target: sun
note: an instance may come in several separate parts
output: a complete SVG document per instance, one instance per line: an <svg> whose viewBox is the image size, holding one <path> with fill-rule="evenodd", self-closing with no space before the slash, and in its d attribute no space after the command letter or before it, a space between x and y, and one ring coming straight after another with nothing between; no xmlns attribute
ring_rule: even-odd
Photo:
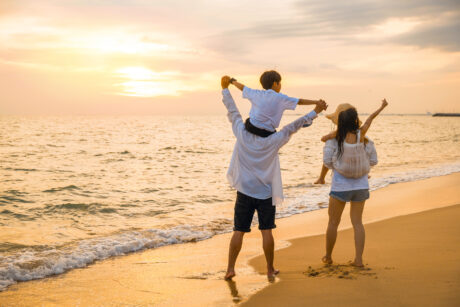
<svg viewBox="0 0 460 307"><path fill-rule="evenodd" d="M121 87L121 92L117 93L120 95L129 96L144 97L167 96L178 96L183 88L179 81L174 78L178 74L174 72L156 72L144 67L123 67L115 71L116 75L124 81L120 83L115 84L115 86Z"/></svg>

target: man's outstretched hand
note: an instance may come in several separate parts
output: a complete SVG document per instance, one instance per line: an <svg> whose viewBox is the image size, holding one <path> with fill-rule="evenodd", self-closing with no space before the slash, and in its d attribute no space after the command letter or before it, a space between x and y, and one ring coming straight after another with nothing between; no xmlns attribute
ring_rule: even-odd
<svg viewBox="0 0 460 307"><path fill-rule="evenodd" d="M230 79L232 79L228 76L223 76L221 79L221 83L222 89L224 89L228 88L230 84Z"/></svg>
<svg viewBox="0 0 460 307"><path fill-rule="evenodd" d="M318 114L322 112L322 111L327 109L328 105L327 104L324 100L320 100L316 105L315 109L313 110Z"/></svg>

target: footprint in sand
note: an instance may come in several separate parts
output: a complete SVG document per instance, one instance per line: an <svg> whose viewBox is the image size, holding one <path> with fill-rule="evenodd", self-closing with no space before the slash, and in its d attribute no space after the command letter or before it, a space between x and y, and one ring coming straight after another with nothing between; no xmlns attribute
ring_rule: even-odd
<svg viewBox="0 0 460 307"><path fill-rule="evenodd" d="M360 268L349 265L339 264L334 264L330 265L325 265L317 268L313 268L309 266L307 271L302 273L308 277L336 277L340 279L356 279L360 276L364 276L373 277L377 279L376 273L372 272L372 268L366 267Z"/></svg>
<svg viewBox="0 0 460 307"><path fill-rule="evenodd" d="M189 279L205 280L210 279L223 279L223 274L226 272L224 271L220 271L216 272L205 272L198 275L182 276L178 278Z"/></svg>

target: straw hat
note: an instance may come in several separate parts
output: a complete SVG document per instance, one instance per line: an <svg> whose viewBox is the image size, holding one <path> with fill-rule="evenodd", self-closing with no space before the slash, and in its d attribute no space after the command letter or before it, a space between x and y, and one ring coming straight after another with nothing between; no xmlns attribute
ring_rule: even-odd
<svg viewBox="0 0 460 307"><path fill-rule="evenodd" d="M333 113L326 115L326 118L330 119L335 125L338 125L338 118L340 113L354 107L353 105L347 103L343 103L338 105L334 113ZM363 125L362 124L361 120L359 120L359 126Z"/></svg>

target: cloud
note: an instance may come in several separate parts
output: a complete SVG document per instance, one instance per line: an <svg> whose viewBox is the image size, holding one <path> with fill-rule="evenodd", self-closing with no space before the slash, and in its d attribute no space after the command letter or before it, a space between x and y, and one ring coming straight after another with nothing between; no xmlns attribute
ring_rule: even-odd
<svg viewBox="0 0 460 307"><path fill-rule="evenodd" d="M378 1L361 0L332 2L326 1L311 0L309 1L300 1L296 3L296 7L303 12L303 15L311 19L315 22L322 21L326 21L329 27L343 31L360 30L371 25L379 24L390 18L419 17L437 15L441 13L460 10L460 3L456 0L440 0L436 1L426 0L410 0L400 1L396 0Z"/></svg>
<svg viewBox="0 0 460 307"><path fill-rule="evenodd" d="M447 23L430 27L423 27L410 33L398 36L394 41L403 44L412 45L420 47L433 47L453 52L457 52L460 51L460 20L458 15L457 18L451 20Z"/></svg>
<svg viewBox="0 0 460 307"><path fill-rule="evenodd" d="M7 15L15 11L19 8L19 3L17 3L21 1L15 0L4 0L0 1L0 16Z"/></svg>
<svg viewBox="0 0 460 307"><path fill-rule="evenodd" d="M389 42L406 45L416 45L422 47L434 47L451 51L456 51L460 50L455 32L460 33L459 23L456 21L460 19L460 0L441 0L437 1L423 0L413 0L401 1L397 0L383 1L356 0L352 1L328 1L306 0L294 2L293 6L297 13L282 18L274 17L270 20L254 21L245 27L225 31L216 35L209 37L207 43L209 47L224 53L247 52L261 40L290 38L313 39L319 39L342 42L349 42L357 44L366 43L372 44ZM394 20L418 25L406 29L407 33L392 33L381 28L381 33L374 31L390 20ZM359 36L367 31L370 35L365 38ZM396 39L388 37L402 35ZM423 40L425 34L428 41Z"/></svg>

